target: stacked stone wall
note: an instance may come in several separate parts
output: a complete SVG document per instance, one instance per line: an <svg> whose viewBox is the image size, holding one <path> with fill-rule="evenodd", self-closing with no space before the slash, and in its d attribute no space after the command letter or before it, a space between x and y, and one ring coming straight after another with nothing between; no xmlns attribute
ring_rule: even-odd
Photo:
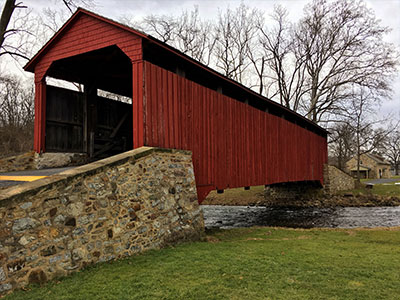
<svg viewBox="0 0 400 300"><path fill-rule="evenodd" d="M322 189L319 183L315 182L303 181L305 182L294 182L282 183L265 186L264 193L265 200L267 205L285 205L289 206L293 205L299 201L308 200L317 197L322 194Z"/></svg>
<svg viewBox="0 0 400 300"><path fill-rule="evenodd" d="M33 151L18 155L4 158L0 159L0 173L12 172L16 171L31 170L62 167L82 165L87 162L88 158L85 153L47 153L38 154Z"/></svg>
<svg viewBox="0 0 400 300"><path fill-rule="evenodd" d="M307 206L320 205L319 203L328 197L340 191L351 190L355 188L355 182L354 178L332 165L325 165L324 172L324 186L322 187L319 183L306 181L304 182L292 182L275 184L266 186L264 192L265 204L273 206Z"/></svg>
<svg viewBox="0 0 400 300"><path fill-rule="evenodd" d="M23 154L9 157L1 158L0 161L0 173L16 171L29 170L34 169L36 168L35 157L35 152L31 151L33 152L28 152ZM0 279L1 277L1 272L0 274Z"/></svg>
<svg viewBox="0 0 400 300"><path fill-rule="evenodd" d="M204 229L203 218L197 200L196 187L190 152L149 148L144 147L36 181L2 191L0 198L0 296L14 289L23 287L32 282L41 282L79 270L87 265L116 259L184 240L196 240L200 238Z"/></svg>
<svg viewBox="0 0 400 300"><path fill-rule="evenodd" d="M324 178L325 184L324 188L327 193L335 193L340 191L351 190L355 188L355 181L353 177L334 166L330 165L326 165L325 168L324 172L325 174Z"/></svg>
<svg viewBox="0 0 400 300"><path fill-rule="evenodd" d="M84 164L87 162L88 158L86 153L56 153L46 152L41 154L35 153L35 169L57 168L58 167L75 166Z"/></svg>

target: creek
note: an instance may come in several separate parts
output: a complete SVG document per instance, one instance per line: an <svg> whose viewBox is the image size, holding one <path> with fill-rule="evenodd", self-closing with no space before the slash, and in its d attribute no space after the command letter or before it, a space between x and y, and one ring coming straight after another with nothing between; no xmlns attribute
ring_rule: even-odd
<svg viewBox="0 0 400 300"><path fill-rule="evenodd" d="M292 228L347 228L368 227L366 228L400 226L400 207L396 206L388 207L346 207L324 208L278 208L258 206L231 206L209 205L201 205L204 214L205 226L207 229L218 228L225 229L239 227L264 226L289 227Z"/></svg>

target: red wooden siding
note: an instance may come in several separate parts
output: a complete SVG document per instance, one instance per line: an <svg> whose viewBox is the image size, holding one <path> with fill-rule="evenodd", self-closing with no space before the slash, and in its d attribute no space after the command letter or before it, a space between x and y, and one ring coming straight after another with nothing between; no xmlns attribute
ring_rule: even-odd
<svg viewBox="0 0 400 300"><path fill-rule="evenodd" d="M42 113L46 106L46 99L43 91L46 72L54 61L99 49L113 45L117 46L131 59L133 71L133 91L134 89L133 102L134 134L135 147L139 147L143 145L143 138L142 113L142 101L137 101L137 99L142 99L143 73L142 75L142 50L141 37L112 24L100 20L85 13L81 13L67 23L68 30L61 31L61 34L52 42L51 47L46 47L44 52L35 60L35 82L36 86L35 107L39 107L35 116L34 150L39 153L45 151L45 144L44 140L45 132L45 113Z"/></svg>
<svg viewBox="0 0 400 300"><path fill-rule="evenodd" d="M133 84L132 89L133 93L132 98L133 120L133 142L134 148L138 148L144 146L143 115L143 61L132 62L132 74Z"/></svg>
<svg viewBox="0 0 400 300"><path fill-rule="evenodd" d="M191 150L193 154L193 158L199 201L202 201L210 190L296 181L323 181L323 166L327 161L327 144L325 138L286 120L264 112L197 84L148 62L145 62L145 71L144 144L150 146Z"/></svg>
<svg viewBox="0 0 400 300"><path fill-rule="evenodd" d="M35 109L34 132L34 150L38 153L44 151L45 139L45 133L46 103L45 98L46 100L46 86L45 81L35 80ZM36 79L36 74L35 77Z"/></svg>
<svg viewBox="0 0 400 300"><path fill-rule="evenodd" d="M141 38L140 37L118 27L102 21L97 18L84 14L80 14L71 20L68 30L65 30L62 35L55 40L51 46L46 48L47 50L39 59L35 66L35 73L38 79L42 78L53 61L103 48L112 45L117 45L132 61L141 60L142 56Z"/></svg>

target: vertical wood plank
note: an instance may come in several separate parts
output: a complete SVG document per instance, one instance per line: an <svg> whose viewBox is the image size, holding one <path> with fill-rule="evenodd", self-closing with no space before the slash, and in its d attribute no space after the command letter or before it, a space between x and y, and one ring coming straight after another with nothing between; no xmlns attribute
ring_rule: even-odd
<svg viewBox="0 0 400 300"><path fill-rule="evenodd" d="M151 105L146 110L146 121L149 117L151 124L146 126L146 131L152 131L152 146L171 147L192 150L196 180L199 190L204 191L217 188L223 189L227 188L249 186L257 184L269 184L288 181L311 180L322 180L321 164L326 161L325 156L326 139L277 116L266 113L199 85L173 73L164 70L160 71L158 66L150 65L151 72L150 76L146 73L146 105ZM147 80L151 81L152 87L147 87ZM157 92L157 86L162 88Z"/></svg>
<svg viewBox="0 0 400 300"><path fill-rule="evenodd" d="M46 83L45 78L38 79L35 75L35 109L34 132L34 150L38 153L45 152L45 134L46 126L45 128L46 120Z"/></svg>
<svg viewBox="0 0 400 300"><path fill-rule="evenodd" d="M143 100L144 102L143 95L144 95L143 90L144 83L143 80L143 61L132 62L132 78L133 82L132 91L132 97L133 131L133 144L135 149L144 145L144 121L143 114L144 114L143 107Z"/></svg>

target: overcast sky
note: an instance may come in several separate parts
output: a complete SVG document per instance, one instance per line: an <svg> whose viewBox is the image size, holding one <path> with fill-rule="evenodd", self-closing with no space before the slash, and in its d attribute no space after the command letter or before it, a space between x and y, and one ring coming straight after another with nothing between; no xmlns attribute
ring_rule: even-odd
<svg viewBox="0 0 400 300"><path fill-rule="evenodd" d="M112 19L117 20L123 16L130 16L136 19L151 14L179 14L184 10L190 10L197 6L201 17L208 19L216 18L218 14L218 10L223 10L229 7L233 9L242 3L238 0L187 0L95 0L96 6L91 9L98 13ZM366 4L375 11L377 18L381 20L382 25L392 28L392 32L387 37L387 41L394 43L400 50L400 0L365 0ZM301 17L303 8L309 1L301 0L248 0L243 2L251 7L256 7L268 13L272 11L275 4L281 4L286 7L289 13L289 18L294 21ZM392 101L384 101L381 110L381 114L392 113L398 118L400 118L400 76L398 75L393 82L394 93ZM26 0L22 2L37 12L50 5L54 8L62 2L61 0ZM5 0L0 0L2 8Z"/></svg>

